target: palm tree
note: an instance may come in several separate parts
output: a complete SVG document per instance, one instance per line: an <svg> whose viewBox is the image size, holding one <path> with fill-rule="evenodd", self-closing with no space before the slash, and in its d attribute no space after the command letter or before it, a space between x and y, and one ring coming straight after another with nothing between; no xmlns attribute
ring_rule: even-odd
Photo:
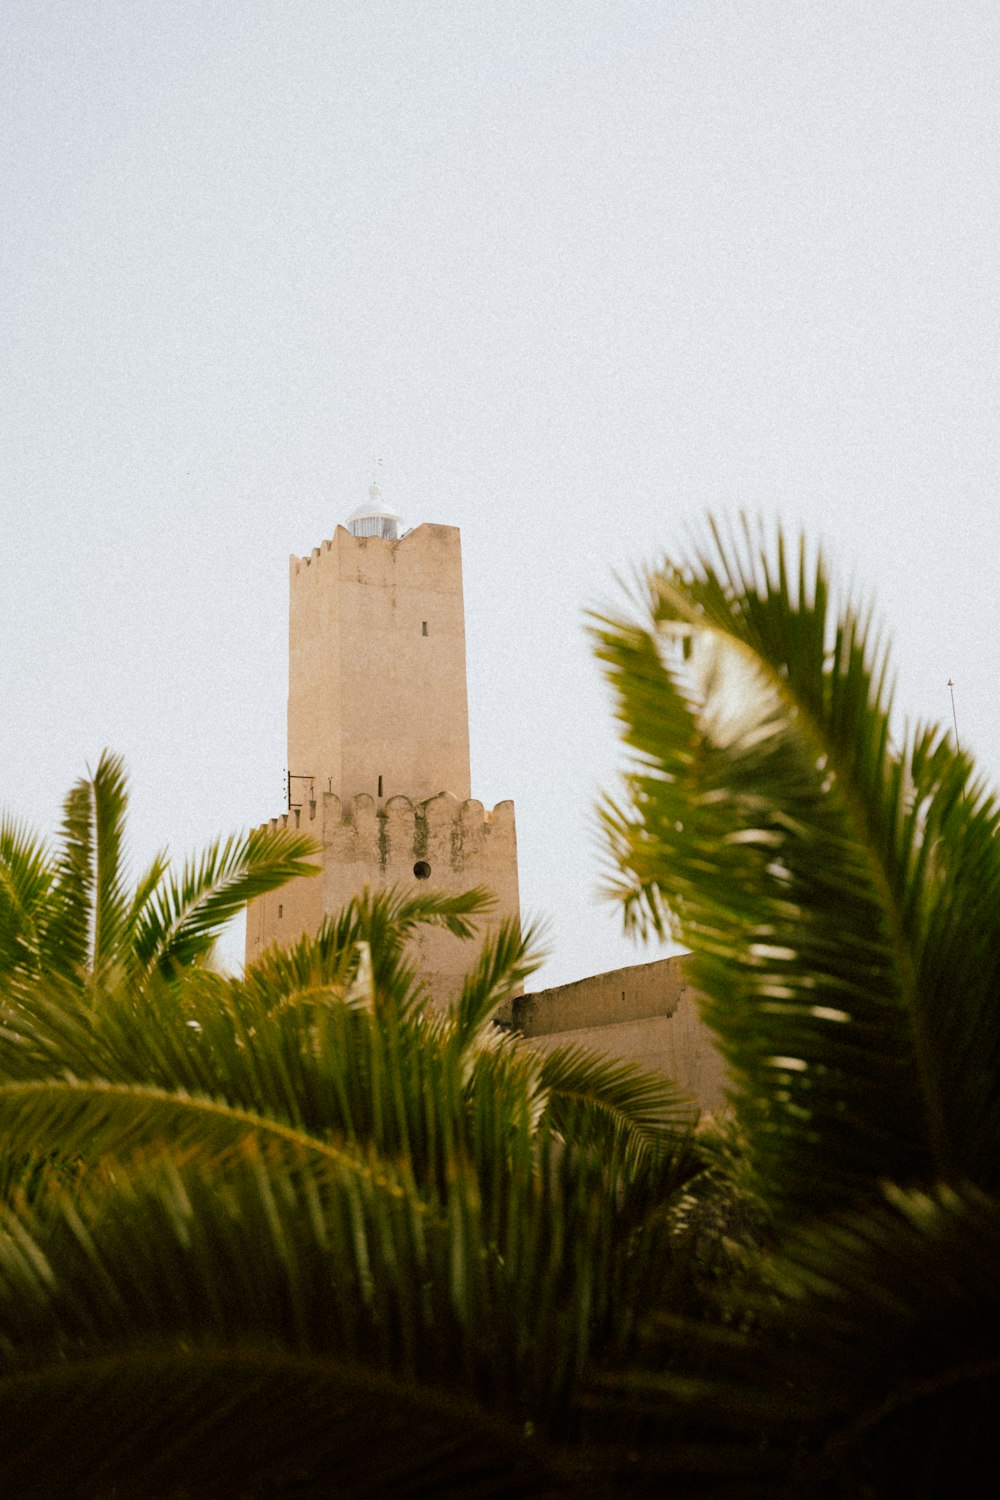
<svg viewBox="0 0 1000 1500"><path fill-rule="evenodd" d="M540 1058L492 1026L492 1013L533 971L532 936L507 923L483 944L452 1014L434 1011L407 956L415 928L433 923L470 938L488 895L365 894L289 950L268 953L237 980L201 963L206 925L182 890L156 902L158 941L148 937L150 899L126 898L98 860L64 857L46 883L38 850L20 835L14 935L0 1030L0 1128L9 1158L35 1169L11 1173L0 1235L0 1400L9 1419L0 1476L16 1494L269 1496L396 1493L540 1494L578 1469L557 1445L581 1431L580 1391L589 1375L633 1350L640 1313L661 1288L670 1254L671 1212L699 1165L689 1137L690 1106L664 1082L566 1047ZM85 844L87 796L75 789L73 846ZM121 848L124 796L114 838L93 835L87 848ZM88 917L67 920L67 889L76 888ZM307 851L295 843L281 857L297 863ZM220 854L197 869L230 868Z"/></svg>
<svg viewBox="0 0 1000 1500"><path fill-rule="evenodd" d="M767 1205L772 1238L752 1280L701 1330L663 1327L645 1373L607 1383L607 1409L660 1435L648 1451L650 1472L701 1493L851 1495L977 1493L1000 1457L1000 908L1000 806L943 728L894 731L888 656L868 611L849 598L834 602L823 560L744 526L734 532L713 525L684 562L666 562L641 582L627 612L595 619L596 646L612 684L631 762L620 795L602 808L616 892L633 927L669 933L692 948L695 979L731 1072L736 1128L746 1148L746 1188Z"/></svg>
<svg viewBox="0 0 1000 1500"><path fill-rule="evenodd" d="M159 853L129 891L126 864L127 783L121 758L104 751L93 775L79 780L65 799L58 852L53 856L42 841L11 817L0 818L0 982L12 983L38 973L61 976L74 986L89 986L120 975L139 985L155 972L167 976L177 968L204 961L223 926L254 897L277 888L296 875L316 875L320 869L308 860L317 850L312 840L292 830L260 829L244 837L215 841L198 860L188 860L178 880L170 871L167 857Z"/></svg>

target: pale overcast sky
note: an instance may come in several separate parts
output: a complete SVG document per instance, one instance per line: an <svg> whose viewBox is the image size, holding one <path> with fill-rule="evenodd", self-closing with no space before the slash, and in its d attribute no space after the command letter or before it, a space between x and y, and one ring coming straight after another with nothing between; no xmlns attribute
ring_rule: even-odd
<svg viewBox="0 0 1000 1500"><path fill-rule="evenodd" d="M1000 5L972 0L394 0L4 0L0 100L3 124L0 325L0 798L44 831L54 827L63 792L107 744L125 754L134 782L132 841L137 860L165 842L178 855L281 810L285 750L287 555L318 545L364 496L374 455L384 458L383 494L408 520L460 525L463 535L474 791L485 802L516 800L523 908L551 922L550 983L641 959L602 900L591 807L617 760L606 695L582 634L583 608L613 595L612 573L681 546L692 517L740 506L805 525L875 597L895 639L903 712L945 718L954 677L960 731L995 781L1000 764L997 684Z"/></svg>

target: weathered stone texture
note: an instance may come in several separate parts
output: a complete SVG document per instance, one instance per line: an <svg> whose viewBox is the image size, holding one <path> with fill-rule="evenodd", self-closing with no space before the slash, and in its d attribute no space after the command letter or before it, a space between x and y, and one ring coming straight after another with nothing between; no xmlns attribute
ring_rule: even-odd
<svg viewBox="0 0 1000 1500"><path fill-rule="evenodd" d="M688 985L683 958L675 957L612 971L514 999L504 1020L524 1036L527 1044L542 1050L564 1043L580 1044L599 1054L638 1064L674 1079L705 1111L716 1112L724 1102L726 1079L724 1066L712 1035L699 1016L696 992Z"/></svg>
<svg viewBox="0 0 1000 1500"><path fill-rule="evenodd" d="M321 842L321 876L296 880L254 902L248 917L247 962L275 942L289 943L306 931L315 931L325 913L335 912L366 886L376 890L390 886L458 894L474 886L485 886L496 898L496 911L480 923L480 933L486 933L503 918L518 914L517 853L513 803L501 802L490 813L476 800L461 801L446 793L419 803L398 795L379 809L373 797L357 796L347 806L332 794L320 798L313 819L292 812L291 824L311 833ZM434 1003L446 1004L458 997L462 978L475 957L475 946L439 929L426 929L415 941L415 957ZM287 825L289 817L274 821Z"/></svg>
<svg viewBox="0 0 1000 1500"><path fill-rule="evenodd" d="M423 800L445 790L464 800L471 795L463 596L459 530L425 523L397 541L355 536L342 527L307 558L290 559L288 746L289 770L297 777L311 777L314 796L332 793L348 800L362 793L383 801L398 794ZM300 780L293 787L306 800L308 783Z"/></svg>

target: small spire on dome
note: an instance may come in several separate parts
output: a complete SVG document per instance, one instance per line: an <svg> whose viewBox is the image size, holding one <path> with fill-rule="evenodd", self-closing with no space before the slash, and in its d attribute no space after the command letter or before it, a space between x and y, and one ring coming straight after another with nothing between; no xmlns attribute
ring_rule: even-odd
<svg viewBox="0 0 1000 1500"><path fill-rule="evenodd" d="M373 461L373 467L372 480L368 492L370 499L376 502L381 502L382 498L381 494L381 490L379 482L381 478L383 460L378 458Z"/></svg>

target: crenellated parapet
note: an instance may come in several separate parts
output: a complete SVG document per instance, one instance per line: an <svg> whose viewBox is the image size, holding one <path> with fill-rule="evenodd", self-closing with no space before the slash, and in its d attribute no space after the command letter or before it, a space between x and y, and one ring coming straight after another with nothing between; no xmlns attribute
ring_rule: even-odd
<svg viewBox="0 0 1000 1500"><path fill-rule="evenodd" d="M479 801L442 793L423 800L397 794L380 802L365 793L346 800L328 792L273 819L264 827L309 832L320 845L321 876L313 879L301 877L251 903L247 932L247 959L252 960L273 943L291 941L303 931L316 931L324 915L338 910L361 891L393 888L458 895L474 887L484 887L495 897L495 910L479 924L483 932L500 919L519 915L514 803L505 800L489 810ZM464 973L473 961L475 950L441 929L426 929L415 940L415 952L436 996L450 1001L458 993Z"/></svg>
<svg viewBox="0 0 1000 1500"><path fill-rule="evenodd" d="M377 536L353 535L348 528L339 525L331 538L325 540L303 556L292 554L289 561L290 574L294 578L322 561L331 553L359 556L374 548L376 557L383 548L387 549L385 556L391 558L399 547L415 552L425 549L429 545L440 547L442 541L446 544L457 538L457 529L429 523L423 523L400 537L388 539Z"/></svg>
<svg viewBox="0 0 1000 1500"><path fill-rule="evenodd" d="M259 825L252 831L257 832L275 832L281 830L301 831L301 810L298 806L285 813L271 818L265 823Z"/></svg>
<svg viewBox="0 0 1000 1500"><path fill-rule="evenodd" d="M301 557L294 554L290 556L290 574L294 578L302 571L321 561L325 554L330 553L334 546L334 538L324 540L319 546L314 547L310 554ZM337 527L338 533L345 528Z"/></svg>
<svg viewBox="0 0 1000 1500"><path fill-rule="evenodd" d="M422 801L398 794L379 805L373 797L361 794L345 802L333 794L323 795L322 842L331 859L351 865L366 864L383 880L405 878L429 879L446 869L455 874L474 871L494 854L510 854L516 843L514 804L510 801L499 802L491 811L476 799L463 800L444 792ZM413 867L421 862L430 866L430 873L414 872Z"/></svg>

